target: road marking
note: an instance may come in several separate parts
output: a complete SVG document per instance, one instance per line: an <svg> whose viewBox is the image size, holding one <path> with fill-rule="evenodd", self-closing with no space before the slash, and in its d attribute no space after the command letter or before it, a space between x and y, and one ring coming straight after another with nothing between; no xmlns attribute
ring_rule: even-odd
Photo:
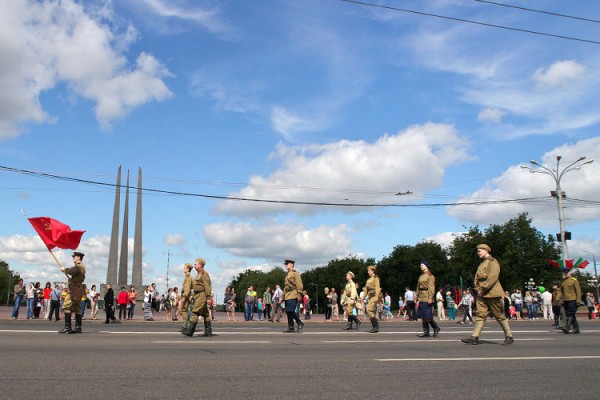
<svg viewBox="0 0 600 400"><path fill-rule="evenodd" d="M221 341L209 339L203 339L199 341L182 340L180 341L152 341L152 343L157 344L187 344L185 345L194 344L270 344L271 341Z"/></svg>
<svg viewBox="0 0 600 400"><path fill-rule="evenodd" d="M329 343L333 344L338 343L342 344L343 343L417 343L454 342L458 342L458 339L425 339L410 339L388 340L332 340L328 341L324 340L320 343ZM516 339L516 341L554 341L558 339L544 338L529 338L527 339ZM482 341L504 341L504 338L500 339L486 339Z"/></svg>
<svg viewBox="0 0 600 400"><path fill-rule="evenodd" d="M489 361L493 360L500 361L527 360L554 360L577 359L600 359L600 354L595 356L542 356L520 357L474 357L452 358L408 358L386 359L374 359L374 361L387 362L395 362L418 361L460 361L458 362L467 361Z"/></svg>

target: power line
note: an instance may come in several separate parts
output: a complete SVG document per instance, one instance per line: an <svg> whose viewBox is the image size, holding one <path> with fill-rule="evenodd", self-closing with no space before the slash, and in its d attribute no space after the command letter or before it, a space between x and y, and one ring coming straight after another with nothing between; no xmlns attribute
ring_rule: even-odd
<svg viewBox="0 0 600 400"><path fill-rule="evenodd" d="M583 21L596 23L600 23L600 20L591 19L558 13L551 12L542 10L528 8L504 3L500 3L492 1L484 0L473 0L477 2L490 4L504 7L518 9L526 11L540 13L555 16L566 18L579 20Z"/></svg>
<svg viewBox="0 0 600 400"><path fill-rule="evenodd" d="M366 2L354 0L341 0L339 1L365 6L385 9L394 11L403 12L449 20L457 21L467 23L483 26L519 32L562 39L600 45L600 41L591 40L542 32L519 28L505 26L460 18L429 13L383 5L374 4Z"/></svg>
<svg viewBox="0 0 600 400"><path fill-rule="evenodd" d="M461 202L401 204L395 203L349 203L313 201L305 201L283 200L252 198L235 196L215 195L177 191L166 190L143 187L141 190L148 193L154 193L180 196L205 198L219 200L239 201L261 203L298 205L321 206L374 208L375 207L399 207L406 208L410 207L419 208L469 206L501 204L520 203L529 203L541 201L549 199L551 197L517 198L519 199L497 199L474 201L461 201ZM113 188L126 186L109 183L85 179L27 170L4 166L0 166L0 170L20 174L42 178L52 179L76 183L80 183ZM136 189L136 186L129 186L130 189Z"/></svg>

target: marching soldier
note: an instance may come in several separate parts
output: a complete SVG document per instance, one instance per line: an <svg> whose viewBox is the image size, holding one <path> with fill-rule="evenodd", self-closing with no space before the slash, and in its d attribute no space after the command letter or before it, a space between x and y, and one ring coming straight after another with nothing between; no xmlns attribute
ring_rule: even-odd
<svg viewBox="0 0 600 400"><path fill-rule="evenodd" d="M477 270L475 277L475 289L477 293L476 307L477 311L477 316L472 337L460 339L464 343L477 345L480 334L485 325L487 315L490 310L500 325L505 335L504 345L511 345L514 341L507 318L504 313L503 299L504 291L499 281L500 265L496 259L491 256L491 248L486 244L481 244L477 246L477 251L479 258L483 260Z"/></svg>
<svg viewBox="0 0 600 400"><path fill-rule="evenodd" d="M348 322L344 330L351 330L353 322L356 324L357 331L361 324L361 322L353 312L356 306L358 300L358 296L356 288L356 285L353 280L354 276L354 272L348 271L346 275L347 283L345 287L344 294L344 299Z"/></svg>
<svg viewBox="0 0 600 400"><path fill-rule="evenodd" d="M367 267L369 277L366 282L360 301L364 300L365 296L368 296L367 314L369 317L372 324L372 328L368 333L379 333L379 326L378 321L376 317L377 305L381 291L380 286L380 282L379 278L376 273L376 267L373 265Z"/></svg>
<svg viewBox="0 0 600 400"><path fill-rule="evenodd" d="M562 296L562 291L558 288L558 284L554 281L551 286L552 288L552 309L554 317L554 324L551 326L556 326L559 330L565 323L565 314L564 309L562 306L563 301Z"/></svg>
<svg viewBox="0 0 600 400"><path fill-rule="evenodd" d="M181 300L179 310L178 309L179 314L182 318L183 323L182 325L181 332L186 332L189 328L189 324L190 320L189 317L190 295L191 297L192 280L190 272L193 267L191 263L186 263L183 268L184 276L185 274L184 280L182 285Z"/></svg>
<svg viewBox="0 0 600 400"><path fill-rule="evenodd" d="M290 333L295 332L294 327L294 321L296 321L298 328L298 334L302 331L304 324L300 319L296 311L299 295L303 290L303 283L299 272L294 269L295 261L291 260L285 260L284 263L288 272L286 276L284 284L283 299L285 302L285 310L288 321L288 330L283 333Z"/></svg>
<svg viewBox="0 0 600 400"><path fill-rule="evenodd" d="M80 305L83 292L83 283L85 279L85 275L86 269L82 262L84 254L80 252L74 252L72 256L74 264L74 266L66 269L61 266L60 270L68 276L68 289L66 297L63 304L63 309L65 317L65 327L58 333L66 333L70 334L81 333L82 317ZM72 313L75 313L75 329L72 329L72 325L71 321L72 317Z"/></svg>
<svg viewBox="0 0 600 400"><path fill-rule="evenodd" d="M211 282L209 274L205 271L204 267L206 263L204 259L200 258L196 258L194 267L198 273L192 283L193 293L192 318L189 326L187 330L182 332L184 335L193 336L200 316L202 316L204 320L204 333L202 336L212 337L212 331L210 315L208 309L207 301L212 298L212 293Z"/></svg>
<svg viewBox="0 0 600 400"><path fill-rule="evenodd" d="M581 289L578 281L576 277L571 276L571 269L567 268L563 268L563 276L561 284L561 288L563 303L567 319L565 324L560 329L567 335L572 325L575 334L579 334L580 332L578 323L576 318L576 314L578 305L581 300Z"/></svg>
<svg viewBox="0 0 600 400"><path fill-rule="evenodd" d="M435 293L435 278L431 272L429 263L426 261L422 261L420 268L422 273L418 280L416 294L417 299L419 303L418 308L418 313L421 318L423 330L423 333L418 337L429 337L429 324L433 329L433 337L437 337L441 329L433 319L433 305Z"/></svg>

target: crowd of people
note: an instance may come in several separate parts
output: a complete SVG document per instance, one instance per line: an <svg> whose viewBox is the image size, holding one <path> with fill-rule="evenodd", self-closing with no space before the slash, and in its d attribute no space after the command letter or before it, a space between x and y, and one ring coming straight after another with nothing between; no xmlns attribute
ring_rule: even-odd
<svg viewBox="0 0 600 400"><path fill-rule="evenodd" d="M460 311L462 318L456 323L475 324L473 335L462 342L478 345L478 338L488 314L496 319L505 332L505 345L513 342L508 320L524 320L524 312L528 320L536 320L540 314L543 319L554 320L554 325L565 333L579 333L576 313L582 299L578 281L568 268L564 269L562 282L553 282L549 291L542 287L527 289L523 295L519 288L511 292L502 290L499 280L500 264L491 255L491 248L484 243L476 248L482 262L477 270L474 289L437 289L430 262L422 261L420 265L421 273L414 291L407 285L403 295L399 297L397 318L413 321L421 321L423 329L421 337L438 336L441 329L433 317L436 309L438 320L456 321ZM91 320L97 320L100 295L95 284L88 288L84 282L85 268L82 263L83 253L75 252L73 256L75 266L68 269L61 268L69 278L68 285L46 283L43 289L39 281L25 286L22 279L15 285L12 318L17 320L22 301L27 305L26 319L65 320L65 328L59 332L77 333L81 331L81 321L89 307ZM215 320L216 309L209 275L204 269L205 261L199 257L194 264L185 264L183 268L184 279L180 293L178 287L168 288L165 294L159 294L155 282L143 290L143 321L154 321L157 314L164 311L164 320L182 322L181 333L192 337L201 316L204 323L204 336L212 336L211 321ZM337 292L336 288L324 287L325 322L346 321L345 330L358 329L367 316L371 324L370 334L379 332L379 321L393 320L391 294L382 290L375 266L368 266L368 280L362 287L354 281L355 274L349 270L346 275L346 286ZM244 321L254 321L255 314L258 321L280 322L283 315L287 315L288 332L301 331L306 320L310 320L313 310L311 298L303 288L302 280L293 260L284 260L288 273L282 286L267 287L260 296L252 285L248 286L243 299ZM110 284L106 284L103 302L106 324L133 319L139 295L134 286L122 286L116 294ZM237 295L233 287L227 287L224 296L224 305L228 322L236 322ZM584 305L588 308L588 319L600 318L600 307L593 293L586 293ZM70 323L71 313L75 313L76 327L72 329ZM477 321L473 320L473 308L477 309ZM191 269L197 270L196 278L191 277Z"/></svg>

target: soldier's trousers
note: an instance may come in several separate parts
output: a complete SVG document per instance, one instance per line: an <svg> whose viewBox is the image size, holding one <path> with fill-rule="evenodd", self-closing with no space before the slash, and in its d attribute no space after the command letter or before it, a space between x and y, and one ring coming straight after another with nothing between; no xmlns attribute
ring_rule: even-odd
<svg viewBox="0 0 600 400"><path fill-rule="evenodd" d="M205 293L198 293L194 295L194 302L192 306L192 314L191 323L197 323L201 315L205 320L209 320L209 316L210 316L207 305L207 298Z"/></svg>
<svg viewBox="0 0 600 400"><path fill-rule="evenodd" d="M491 312L502 328L506 336L512 336L507 318L504 314L504 303L502 297L492 298L478 297L476 303L477 314L474 331L472 335L478 338L484 326L489 310Z"/></svg>
<svg viewBox="0 0 600 400"><path fill-rule="evenodd" d="M70 294L71 293L67 293L63 305L63 310L65 314L74 313L77 315L81 315L81 310L80 306L81 300L81 295L79 294L75 296L72 298Z"/></svg>
<svg viewBox="0 0 600 400"><path fill-rule="evenodd" d="M183 320L187 320L189 317L189 309L190 303L189 296L185 298L182 298L178 312L180 316L181 315Z"/></svg>
<svg viewBox="0 0 600 400"><path fill-rule="evenodd" d="M366 308L366 311L369 318L376 318L377 304L377 299L375 298L369 298L368 304Z"/></svg>

